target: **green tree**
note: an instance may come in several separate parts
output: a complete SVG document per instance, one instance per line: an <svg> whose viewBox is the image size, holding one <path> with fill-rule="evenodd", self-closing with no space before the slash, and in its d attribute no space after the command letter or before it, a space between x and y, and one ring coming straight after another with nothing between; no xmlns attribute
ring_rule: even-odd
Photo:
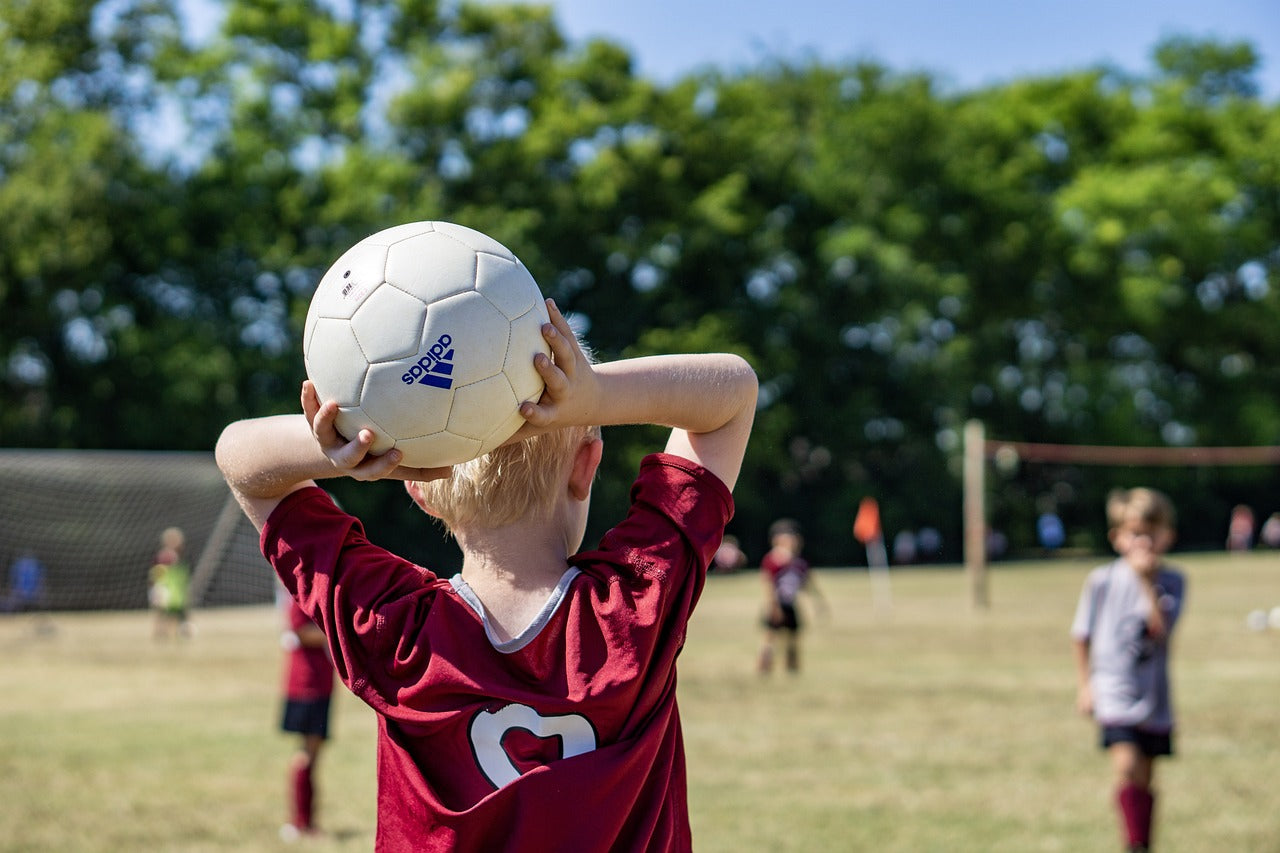
<svg viewBox="0 0 1280 853"><path fill-rule="evenodd" d="M1280 235L1280 108L1258 98L1257 55L1250 45L1174 38L1156 45L1149 76L1088 69L955 94L872 62L766 61L734 72L704 70L663 87L635 75L628 51L603 39L569 44L548 7L406 0L224 0L216 33L194 43L173 0L0 0L0 441L13 446L208 448L230 418L296 409L303 320L315 281L344 249L373 231L415 218L456 220L493 234L517 253L603 358L684 348L733 350L750 358L763 380L756 435L745 465L735 531L757 552L773 516L799 516L819 562L859 561L849 527L861 496L879 497L890 529L938 526L958 557L958 452L963 422L979 416L997 436L1039 441L1166 444L1280 443L1277 408ZM993 495L999 520L1026 543L1038 502L1053 501L1090 525L1109 477L1043 467L1000 482ZM408 503L398 489L337 488L388 544L439 557L439 548L406 539ZM649 430L617 430L599 491L599 520L617 515L635 459L656 440ZM1198 520L1229 496L1280 485L1258 470L1225 479L1221 495L1161 481Z"/></svg>

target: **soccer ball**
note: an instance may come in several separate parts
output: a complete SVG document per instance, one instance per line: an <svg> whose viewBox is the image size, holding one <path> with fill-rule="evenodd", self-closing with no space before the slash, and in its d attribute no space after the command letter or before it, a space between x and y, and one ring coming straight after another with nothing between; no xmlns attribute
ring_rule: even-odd
<svg viewBox="0 0 1280 853"><path fill-rule="evenodd" d="M452 223L425 221L391 227L361 240L341 256L322 278L311 301L304 329L303 348L306 371L322 401L336 400L340 407L335 427L348 439L366 427L376 436L370 451L378 455L396 447L404 454L401 464L414 467L448 466L473 459L499 446L523 425L519 404L540 397L544 383L532 364L536 352L550 353L540 329L549 319L543 298L531 274L507 248L480 232Z"/></svg>

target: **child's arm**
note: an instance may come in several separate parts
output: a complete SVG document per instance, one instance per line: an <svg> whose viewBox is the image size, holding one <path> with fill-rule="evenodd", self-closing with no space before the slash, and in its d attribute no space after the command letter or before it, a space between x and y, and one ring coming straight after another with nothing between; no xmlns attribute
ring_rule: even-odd
<svg viewBox="0 0 1280 853"><path fill-rule="evenodd" d="M347 441L336 430L337 405L331 401L321 405L311 382L305 381L302 388L303 415L283 415L238 421L227 426L220 437L215 450L216 460L231 490L252 522L260 531L275 506L291 492L314 483L317 479L347 476L360 480L373 480L388 478L422 480L437 479L448 475L449 468L425 469L397 467L401 454L396 449L375 457L367 452L374 438L370 431L362 430L353 441Z"/></svg>
<svg viewBox="0 0 1280 853"><path fill-rule="evenodd" d="M1089 660L1090 643L1088 639L1075 639L1073 643L1074 660L1077 677L1077 694L1076 705L1079 712L1087 716L1093 714L1093 703L1090 683Z"/></svg>
<svg viewBox="0 0 1280 853"><path fill-rule="evenodd" d="M294 632L298 640L300 646L304 648L321 648L327 646L327 638L322 629L313 623L307 622L295 629Z"/></svg>
<svg viewBox="0 0 1280 853"><path fill-rule="evenodd" d="M673 428L665 450L704 466L732 489L738 476L754 417L758 383L754 372L744 359L730 354L692 354L644 357L594 365L587 360L568 325L553 302L547 301L551 323L542 327L555 360L539 354L534 362L547 387L538 403L525 403L520 410L528 422L517 437L569 425L659 424Z"/></svg>
<svg viewBox="0 0 1280 853"><path fill-rule="evenodd" d="M763 583L765 613L767 620L771 623L780 623L782 616L781 606L777 594L777 588L772 576L762 568L760 573Z"/></svg>
<svg viewBox="0 0 1280 853"><path fill-rule="evenodd" d="M1148 635L1159 642L1165 640L1168 634L1168 628L1164 614L1159 601L1160 596L1156 586L1156 571L1154 570L1139 576L1143 594L1148 604L1147 627Z"/></svg>

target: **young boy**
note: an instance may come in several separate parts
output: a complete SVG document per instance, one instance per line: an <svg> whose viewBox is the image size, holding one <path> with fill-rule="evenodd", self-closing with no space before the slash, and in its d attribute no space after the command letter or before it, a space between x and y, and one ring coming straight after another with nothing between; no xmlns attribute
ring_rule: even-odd
<svg viewBox="0 0 1280 853"><path fill-rule="evenodd" d="M1149 488L1112 491L1106 505L1110 539L1120 559L1092 571L1085 583L1072 625L1078 685L1077 707L1081 713L1095 716L1101 731L1101 744L1110 756L1122 829L1130 851L1146 851L1151 847L1154 798L1152 783L1155 757L1173 754L1172 736L1174 727L1168 673L1169 638L1182 609L1185 585L1184 575L1164 564L1164 556L1175 540L1175 510L1166 496Z"/></svg>
<svg viewBox="0 0 1280 853"><path fill-rule="evenodd" d="M758 662L758 671L763 675L772 672L775 644L780 634L783 638L787 671L795 673L800 669L799 644L800 619L796 603L801 591L806 590L822 600L811 575L809 563L802 557L803 541L799 525L791 519L778 519L769 528L770 549L762 559L761 570L765 591L764 636Z"/></svg>
<svg viewBox="0 0 1280 853"><path fill-rule="evenodd" d="M185 544L185 535L179 527L169 527L162 531L160 538L160 547L149 575L149 601L156 614L153 635L157 640L175 636L190 637L191 629L188 612L188 593L189 569L183 555Z"/></svg>
<svg viewBox="0 0 1280 853"><path fill-rule="evenodd" d="M340 679L379 715L377 850L690 850L684 755L675 692L675 664L709 564L733 510L732 494L754 417L757 381L748 364L731 355L676 355L590 365L554 304L548 303L551 322L542 328L555 360L539 354L534 364L547 386L540 400L520 407L527 422L514 443L450 471L400 468L398 451L371 457L367 430L347 442L335 430L336 403L319 401L310 382L303 385L303 415L242 421L228 426L217 446L219 464L250 519L262 530L262 548L291 594L327 636ZM444 521L463 552L462 573L445 579L369 543L358 520L338 510L313 480L345 474L358 479L403 478L416 504ZM580 552L593 479L603 451L595 426L650 422L672 427L664 452L642 461L626 518L605 534L598 549Z"/></svg>
<svg viewBox="0 0 1280 853"><path fill-rule="evenodd" d="M280 642L284 650L282 731L300 735L299 749L290 762L287 789L287 801L290 807L288 822L281 827L281 838L288 841L316 833L316 770L321 749L328 738L330 710L334 679L334 668L329 656L327 638L292 598L286 598L282 603L284 626Z"/></svg>

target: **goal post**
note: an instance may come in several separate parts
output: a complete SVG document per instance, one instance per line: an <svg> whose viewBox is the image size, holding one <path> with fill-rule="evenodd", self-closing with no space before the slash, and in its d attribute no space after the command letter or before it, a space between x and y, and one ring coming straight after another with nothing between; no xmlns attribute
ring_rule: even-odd
<svg viewBox="0 0 1280 853"><path fill-rule="evenodd" d="M985 609L989 606L987 578L985 480L985 427L980 420L971 420L966 424L964 433L963 488L963 549L966 574L969 583L972 606Z"/></svg>
<svg viewBox="0 0 1280 853"><path fill-rule="evenodd" d="M185 534L185 560L192 570L188 603L193 607L270 603L275 593L274 575L259 550L257 532L240 510L216 466L212 453L188 452L30 450L0 449L0 598L9 593L9 567L26 553L35 557L44 569L41 607L53 610L100 610L147 608L149 576L164 528L179 527Z"/></svg>
<svg viewBox="0 0 1280 853"><path fill-rule="evenodd" d="M1248 446L1178 447L1052 444L987 438L984 424L976 419L966 423L964 434L963 491L964 558L974 607L988 607L986 535L987 531L986 495L986 463L991 460L1009 459L1018 462L1051 463L1074 465L1162 467L1263 466L1280 465L1280 446Z"/></svg>

